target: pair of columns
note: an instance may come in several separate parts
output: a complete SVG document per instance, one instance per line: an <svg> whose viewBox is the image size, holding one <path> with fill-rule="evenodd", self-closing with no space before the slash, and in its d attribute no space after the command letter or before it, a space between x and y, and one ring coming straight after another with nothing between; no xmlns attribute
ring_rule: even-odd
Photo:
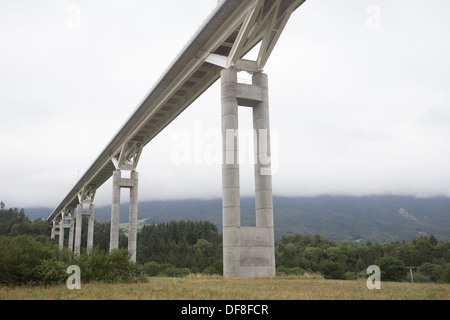
<svg viewBox="0 0 450 320"><path fill-rule="evenodd" d="M68 249L73 250L76 254L80 254L81 250L81 238L82 220L82 216L89 216L87 248L90 251L93 247L94 216L94 205L91 203L88 209L83 209L83 204L79 204L77 209L76 225L74 229L74 220L71 216L67 219L63 217L59 222L54 221L53 224L51 237L53 240L57 234L59 237L59 246L61 249L64 247L65 229L69 229L68 244ZM74 230L75 232L75 247L74 244Z"/></svg>
<svg viewBox="0 0 450 320"><path fill-rule="evenodd" d="M120 213L120 205L121 189L124 188L130 189L130 202L129 223L128 246L128 250L131 256L129 260L136 262L137 233L137 219L138 197L138 173L135 171L131 171L130 178L122 178L120 169L113 172L113 186L112 197L111 216L110 239L110 251L119 248L119 235ZM79 204L77 210L76 236L75 239L75 253L80 254L81 240L82 216L89 215L87 247L88 251L93 248L94 216L95 208L93 204L90 204L88 209L84 209L82 204Z"/></svg>
<svg viewBox="0 0 450 320"><path fill-rule="evenodd" d="M119 248L119 235L120 213L120 197L122 188L130 189L130 204L129 221L128 250L131 256L130 260L136 262L137 232L137 219L138 197L138 173L135 171L131 171L130 178L122 178L120 170L116 170L113 174L113 185L111 215L110 244L110 251ZM73 240L74 236L73 231L73 218L68 224L63 218L58 224L54 223L52 230L52 239L55 235L59 235L59 244L61 249L64 244L64 229L70 227L68 248L73 249L77 255L81 253L82 216L89 216L87 242L87 250L90 251L93 247L93 243L95 216L95 207L91 202L86 209L81 202L77 207L77 211L75 235L75 247L73 248Z"/></svg>
<svg viewBox="0 0 450 320"><path fill-rule="evenodd" d="M274 228L271 165L268 79L267 75L260 72L253 73L252 84L239 84L237 78L238 70L232 67L222 70L221 79L222 122L223 150L222 185L223 252L224 276L237 277L275 277ZM253 108L254 150L255 201L256 227L241 227L240 214L240 187L238 153L239 148L238 143L238 112L239 106L249 107Z"/></svg>
<svg viewBox="0 0 450 320"><path fill-rule="evenodd" d="M119 249L119 235L120 213L120 206L121 188L130 189L129 214L128 243L128 250L130 254L130 260L134 262L136 261L137 235L138 202L138 173L134 170L130 172L130 178L125 178L121 176L121 170L116 170L113 174L113 188L112 197L111 218L110 241L110 250Z"/></svg>
<svg viewBox="0 0 450 320"><path fill-rule="evenodd" d="M57 234L59 237L59 247L62 249L64 245L64 241L65 229L69 229L69 236L68 245L69 249L73 249L74 224L72 216L67 219L63 218L57 223L56 221L53 222L53 226L51 232L51 237L53 240Z"/></svg>
<svg viewBox="0 0 450 320"><path fill-rule="evenodd" d="M81 253L81 243L82 221L82 216L88 216L89 218L88 225L87 246L88 251L92 250L93 246L94 225L95 221L95 207L91 202L86 210L81 202L77 207L76 227L75 240L75 246L74 251L77 255Z"/></svg>

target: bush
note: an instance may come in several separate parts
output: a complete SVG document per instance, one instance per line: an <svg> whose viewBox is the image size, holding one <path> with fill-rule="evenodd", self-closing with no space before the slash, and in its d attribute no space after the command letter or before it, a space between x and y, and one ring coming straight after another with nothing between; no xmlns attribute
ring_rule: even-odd
<svg viewBox="0 0 450 320"><path fill-rule="evenodd" d="M172 267L168 267L161 273L165 276L172 277L184 277L190 274L191 272L192 271L188 268L182 268Z"/></svg>
<svg viewBox="0 0 450 320"><path fill-rule="evenodd" d="M345 273L344 269L342 265L336 262L326 262L322 267L320 271L322 275L323 275L325 279L344 280L345 278Z"/></svg>
<svg viewBox="0 0 450 320"><path fill-rule="evenodd" d="M446 264L443 266L443 270L440 279L439 278L438 282L443 283L450 283L450 264Z"/></svg>
<svg viewBox="0 0 450 320"><path fill-rule="evenodd" d="M417 272L413 273L413 278L414 282L421 283L423 283L432 282L430 278L427 275L420 272Z"/></svg>
<svg viewBox="0 0 450 320"><path fill-rule="evenodd" d="M356 273L348 271L344 274L344 279L347 280L356 280L358 278Z"/></svg>
<svg viewBox="0 0 450 320"><path fill-rule="evenodd" d="M78 257L73 257L72 253L65 249L60 251L57 246L44 245L28 236L20 236L13 238L9 238L4 236L0 236L0 285L49 285L57 283L63 283L68 277L66 270L69 265L76 265L80 267L82 283L93 281L122 282L128 282L143 281L136 264L130 261L130 256L127 249L112 250L111 255L101 251L96 247L89 253L84 253Z"/></svg>
<svg viewBox="0 0 450 320"><path fill-rule="evenodd" d="M211 275L215 274L219 275L223 275L223 260L220 259L220 260L215 261L214 264L204 269L203 274L207 275Z"/></svg>
<svg viewBox="0 0 450 320"><path fill-rule="evenodd" d="M289 268L283 266L279 266L276 271L278 275L303 275L307 272L305 270L299 267L295 267Z"/></svg>
<svg viewBox="0 0 450 320"><path fill-rule="evenodd" d="M443 270L441 266L427 262L427 263L422 264L419 269L421 274L423 274L427 276L431 281L435 282L440 281Z"/></svg>
<svg viewBox="0 0 450 320"><path fill-rule="evenodd" d="M44 286L60 283L64 283L68 276L66 272L68 266L64 262L60 261L54 257L52 258L43 260L40 264L36 269L37 283L41 285L46 285Z"/></svg>
<svg viewBox="0 0 450 320"><path fill-rule="evenodd" d="M45 260L53 258L54 251L38 242L29 236L22 235L15 238L8 238L0 235L0 284L11 285L34 284L40 283L41 279L40 278L41 272L39 268L41 263Z"/></svg>
<svg viewBox="0 0 450 320"><path fill-rule="evenodd" d="M138 269L136 263L130 261L130 253L125 249L115 249L107 256L107 260L109 265L109 268L106 279L109 282L134 282L138 281L139 275Z"/></svg>
<svg viewBox="0 0 450 320"><path fill-rule="evenodd" d="M85 252L73 260L73 264L80 267L82 282L99 281L103 281L111 283L124 282L134 282L143 280L140 274L136 263L130 261L130 255L127 249L116 249L108 254L96 247L88 253Z"/></svg>
<svg viewBox="0 0 450 320"><path fill-rule="evenodd" d="M159 275L162 270L162 266L156 262L153 261L145 263L142 267L141 265L141 271L148 276L153 277L155 277Z"/></svg>
<svg viewBox="0 0 450 320"><path fill-rule="evenodd" d="M374 264L380 267L381 275L381 281L396 281L401 282L406 278L407 274L407 270L405 264L401 260L394 258L388 257L384 257L376 260Z"/></svg>

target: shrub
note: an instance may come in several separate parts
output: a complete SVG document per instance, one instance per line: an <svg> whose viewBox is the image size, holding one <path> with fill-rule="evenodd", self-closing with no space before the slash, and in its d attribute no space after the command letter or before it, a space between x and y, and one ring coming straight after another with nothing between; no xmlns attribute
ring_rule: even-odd
<svg viewBox="0 0 450 320"><path fill-rule="evenodd" d="M49 248L44 246L29 236L22 235L12 239L2 236L0 238L0 283L8 285L34 284L40 282L39 267L43 260L52 258L52 252Z"/></svg>
<svg viewBox="0 0 450 320"><path fill-rule="evenodd" d="M108 256L109 268L107 276L105 280L112 282L134 282L138 280L139 276L138 269L136 263L130 261L130 253L125 249L114 249Z"/></svg>
<svg viewBox="0 0 450 320"><path fill-rule="evenodd" d="M446 264L443 266L443 270L440 279L439 278L438 282L443 283L450 283L450 264Z"/></svg>
<svg viewBox="0 0 450 320"><path fill-rule="evenodd" d="M142 272L148 276L153 277L154 277L158 276L162 269L162 266L156 262L153 261L145 263L141 268Z"/></svg>
<svg viewBox="0 0 450 320"><path fill-rule="evenodd" d="M219 275L223 275L223 260L220 259L216 261L212 265L204 269L203 274L207 275L211 275L215 274Z"/></svg>
<svg viewBox="0 0 450 320"><path fill-rule="evenodd" d="M279 266L276 271L278 275L303 275L307 272L305 270L299 267L295 267L289 268L283 266Z"/></svg>
<svg viewBox="0 0 450 320"><path fill-rule="evenodd" d="M374 264L380 267L381 275L381 281L402 281L406 278L407 270L405 264L401 260L394 258L388 257L384 257L376 260Z"/></svg>
<svg viewBox="0 0 450 320"><path fill-rule="evenodd" d="M336 262L326 262L322 267L320 271L322 275L323 275L325 279L344 280L345 278L345 273L344 269L342 265Z"/></svg>
<svg viewBox="0 0 450 320"><path fill-rule="evenodd" d="M347 280L356 280L358 278L356 273L348 271L347 271L344 276L344 279Z"/></svg>
<svg viewBox="0 0 450 320"><path fill-rule="evenodd" d="M117 249L108 254L96 247L88 253L85 252L74 259L73 263L79 267L80 267L82 282L99 281L103 281L111 283L124 282L133 282L143 280L138 270L136 263L130 261L130 253L125 249Z"/></svg>
<svg viewBox="0 0 450 320"><path fill-rule="evenodd" d="M415 272L413 275L414 282L421 283L432 282L430 278L427 275L420 272Z"/></svg>
<svg viewBox="0 0 450 320"><path fill-rule="evenodd" d="M168 267L161 273L164 275L170 277L184 277L190 274L191 272L192 271L188 268L182 268L172 267Z"/></svg>
<svg viewBox="0 0 450 320"><path fill-rule="evenodd" d="M63 283L67 279L67 275L66 270L67 270L67 266L64 262L60 261L54 257L52 258L43 260L36 269L37 283L41 285L50 285L59 283Z"/></svg>

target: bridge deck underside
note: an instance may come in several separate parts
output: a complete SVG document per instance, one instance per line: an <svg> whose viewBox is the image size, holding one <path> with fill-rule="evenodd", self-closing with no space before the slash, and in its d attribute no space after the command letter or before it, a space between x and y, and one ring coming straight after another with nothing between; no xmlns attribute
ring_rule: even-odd
<svg viewBox="0 0 450 320"><path fill-rule="evenodd" d="M80 203L78 196L83 189L88 187L92 190L96 190L108 180L116 169L112 159L126 146L141 150L146 145L215 82L219 79L222 67L206 62L206 56L211 53L226 57L231 51L239 36L240 28L239 22L254 0L228 0L222 2L216 10L201 28L163 76L146 97L129 119L96 160L61 203L47 219L51 223L64 209L74 208ZM279 12L282 12L297 2L299 7L303 1L289 0L279 2ZM278 0L266 0L261 10L259 19L263 20L266 8L270 8ZM252 43L242 55L250 50L259 43Z"/></svg>

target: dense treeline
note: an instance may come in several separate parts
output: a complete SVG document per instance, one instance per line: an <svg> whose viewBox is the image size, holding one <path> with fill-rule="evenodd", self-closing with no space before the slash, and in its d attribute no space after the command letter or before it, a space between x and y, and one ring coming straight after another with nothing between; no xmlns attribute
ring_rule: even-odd
<svg viewBox="0 0 450 320"><path fill-rule="evenodd" d="M45 220L39 219L32 221L26 216L24 210L12 209L5 210L3 207L0 211L0 235L11 236L16 236L24 234L30 235L40 241L44 242L48 240L50 236L50 231Z"/></svg>
<svg viewBox="0 0 450 320"><path fill-rule="evenodd" d="M96 223L94 237L94 249L90 254L84 252L79 256L75 256L66 249L60 251L56 241L50 241L50 233L47 223L42 220L30 221L23 210L0 209L0 284L50 284L67 279L66 267L73 264L81 266L83 282L95 280L102 281L133 281L142 280L142 274L149 276L182 276L191 273L222 274L222 237L215 224L205 221L173 221L168 223L145 225L138 234L137 253L137 263L130 263L127 249L121 249L109 254L109 223ZM428 237L422 236L409 242L395 242L354 244L347 242L335 243L316 234L311 236L286 235L276 244L275 253L278 274L302 274L306 272L320 273L327 279L355 279L371 265L380 265L383 281L410 281L410 267L413 271L415 282L429 282L450 283L450 242L437 240L433 235ZM120 248L127 248L127 237L122 231L120 237ZM83 221L83 232L87 231L87 221ZM82 238L86 242L86 234Z"/></svg>
<svg viewBox="0 0 450 320"><path fill-rule="evenodd" d="M173 268L183 269L184 273L189 272L197 273L208 272L212 268L220 269L216 272L221 273L222 245L222 238L217 229L216 225L207 221L181 221L177 222L173 221L169 223L145 225L138 234L137 251L137 263L144 265L146 273L150 275L157 275L163 273L164 269L174 270Z"/></svg>
<svg viewBox="0 0 450 320"><path fill-rule="evenodd" d="M276 245L276 252L277 272L282 273L290 273L319 272L327 278L338 279L356 279L358 273L363 272L371 265L378 265L381 270L382 280L399 281L410 281L410 267L414 270L414 281L421 282L437 282L450 283L450 242L438 241L432 234L429 238L422 236L408 243L390 242L379 244L368 243L364 245L357 245L346 242L336 244L316 234L312 236L298 236L289 235L283 236L281 241Z"/></svg>

